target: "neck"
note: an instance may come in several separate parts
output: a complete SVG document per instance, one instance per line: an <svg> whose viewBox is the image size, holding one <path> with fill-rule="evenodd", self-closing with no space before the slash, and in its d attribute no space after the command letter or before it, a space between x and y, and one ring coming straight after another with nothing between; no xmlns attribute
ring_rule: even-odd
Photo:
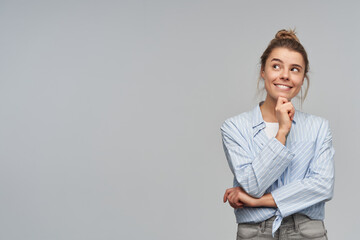
<svg viewBox="0 0 360 240"><path fill-rule="evenodd" d="M278 122L278 121L276 117L276 113L275 109L276 105L276 100L271 98L268 94L266 98L260 108L264 121L269 122Z"/></svg>

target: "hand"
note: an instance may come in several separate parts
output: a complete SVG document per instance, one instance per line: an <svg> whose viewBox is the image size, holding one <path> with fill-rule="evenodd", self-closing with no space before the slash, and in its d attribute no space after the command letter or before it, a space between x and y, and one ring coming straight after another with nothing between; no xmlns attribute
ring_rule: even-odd
<svg viewBox="0 0 360 240"><path fill-rule="evenodd" d="M234 187L226 190L225 194L223 199L224 203L228 200L229 204L234 208L243 208L244 206L251 207L255 207L258 199L254 198L249 195L240 187Z"/></svg>
<svg viewBox="0 0 360 240"><path fill-rule="evenodd" d="M277 103L275 108L276 114L277 119L279 123L279 130L287 131L287 133L290 131L292 123L293 118L295 113L295 109L290 101L286 98L282 97L278 97Z"/></svg>
<svg viewBox="0 0 360 240"><path fill-rule="evenodd" d="M290 131L292 125L292 121L294 117L295 111L295 109L292 104L288 99L283 97L279 97L275 108L276 116L279 123L279 129L276 138L280 141L285 145L286 137Z"/></svg>

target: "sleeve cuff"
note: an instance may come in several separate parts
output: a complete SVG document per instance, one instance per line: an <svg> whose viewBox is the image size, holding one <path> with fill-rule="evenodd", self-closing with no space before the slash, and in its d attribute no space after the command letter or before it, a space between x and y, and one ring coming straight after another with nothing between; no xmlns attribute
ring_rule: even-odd
<svg viewBox="0 0 360 240"><path fill-rule="evenodd" d="M290 162L295 156L290 150L274 137L272 137L269 142L268 145L269 149L278 157L276 157L279 164L281 165L283 164L287 167Z"/></svg>
<svg viewBox="0 0 360 240"><path fill-rule="evenodd" d="M285 212L284 212L280 197L278 196L278 192L277 190L279 189L276 189L272 191L271 194L275 202L277 207L277 211L276 214L283 217L283 218L288 216L290 214L288 214Z"/></svg>
<svg viewBox="0 0 360 240"><path fill-rule="evenodd" d="M290 155L288 156L294 157L294 154L290 152L290 150L285 146L277 139L274 137L272 137L269 142L269 146L271 150L275 153L281 153L285 155Z"/></svg>

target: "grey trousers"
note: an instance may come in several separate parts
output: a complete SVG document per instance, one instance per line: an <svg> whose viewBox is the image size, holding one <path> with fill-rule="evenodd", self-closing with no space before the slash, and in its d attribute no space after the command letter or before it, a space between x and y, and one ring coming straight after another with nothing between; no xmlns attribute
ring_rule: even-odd
<svg viewBox="0 0 360 240"><path fill-rule="evenodd" d="M327 232L324 226L323 221L319 220L313 220L306 216L301 214L294 214L285 218L284 218L280 227L276 232L274 238L272 236L272 226L275 216L269 219L259 223L238 223L237 240L249 239L247 240L265 240L269 239L274 240L274 239L283 240L305 240L309 239L316 240L327 240Z"/></svg>

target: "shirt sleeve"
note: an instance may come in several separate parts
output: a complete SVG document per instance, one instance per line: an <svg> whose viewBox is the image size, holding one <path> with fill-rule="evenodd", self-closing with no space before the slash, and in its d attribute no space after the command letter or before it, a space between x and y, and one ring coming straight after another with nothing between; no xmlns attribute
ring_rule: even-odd
<svg viewBox="0 0 360 240"><path fill-rule="evenodd" d="M334 161L333 159L335 151L332 145L332 137L328 122L325 119L320 129L316 143L319 147L316 148L314 157L304 178L305 179L294 181L275 190L271 193L278 207L279 215L283 218L292 214L300 211L322 201L327 201L331 199L333 195L334 181Z"/></svg>
<svg viewBox="0 0 360 240"><path fill-rule="evenodd" d="M263 148L256 154L250 150L249 146L253 141L253 136L245 137L247 133L241 132L231 121L225 121L221 127L222 139L224 151L230 168L240 186L250 195L257 198L261 197L265 192L281 175L294 157L294 154L275 138L271 138Z"/></svg>

